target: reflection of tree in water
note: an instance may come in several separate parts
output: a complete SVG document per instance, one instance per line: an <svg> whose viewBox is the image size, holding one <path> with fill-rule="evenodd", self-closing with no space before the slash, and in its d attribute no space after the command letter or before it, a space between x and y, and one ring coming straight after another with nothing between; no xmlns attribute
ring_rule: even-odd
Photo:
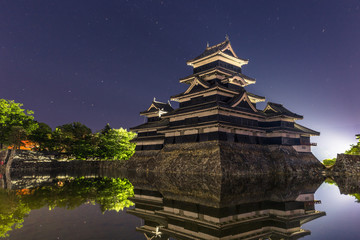
<svg viewBox="0 0 360 240"><path fill-rule="evenodd" d="M360 194L358 193L354 193L356 194L350 194L350 195L355 197L356 198L356 202L359 203L360 203Z"/></svg>
<svg viewBox="0 0 360 240"><path fill-rule="evenodd" d="M58 181L51 185L43 186L32 189L24 189L15 191L1 190L0 195L0 237L5 237L12 228L21 228L25 217L29 214L32 209L38 209L48 205L50 211L56 207L70 209L74 209L85 203L98 204L102 212L113 210L118 211L122 210L126 207L134 205L128 198L134 196L133 186L127 179L113 178L89 178L79 177L81 178L70 179L63 181Z"/></svg>
<svg viewBox="0 0 360 240"><path fill-rule="evenodd" d="M327 178L324 182L330 185L334 185L338 187L341 193L347 195L355 197L355 202L360 203L360 178L357 176L343 176L339 177L336 177L336 180L329 178Z"/></svg>
<svg viewBox="0 0 360 240"><path fill-rule="evenodd" d="M18 229L16 228L21 228L25 217L31 210L27 204L22 202L19 196L15 192L11 192L4 190L0 190L0 237L4 237L8 236L8 232L13 228Z"/></svg>

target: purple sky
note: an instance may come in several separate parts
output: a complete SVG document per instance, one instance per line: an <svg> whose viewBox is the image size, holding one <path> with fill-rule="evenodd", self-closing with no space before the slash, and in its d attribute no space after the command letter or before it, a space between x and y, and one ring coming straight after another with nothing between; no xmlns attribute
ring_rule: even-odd
<svg viewBox="0 0 360 240"><path fill-rule="evenodd" d="M52 127L76 121L83 123L96 131L108 123L115 128L136 126L145 120L138 114L149 106L153 97L166 102L171 95L179 94L186 89L185 85L178 83L179 79L192 73L192 68L186 65L186 61L197 56L205 49L207 41L212 45L223 41L227 33L237 56L250 60L249 64L243 67L243 74L256 78L257 83L246 88L251 92L264 96L270 101L281 103L290 110L304 116L299 123L320 132L322 136L311 139L319 145L312 149L318 158L332 157L348 148L349 144L355 143L354 135L360 132L359 90L360 86L360 1L286 1L142 1L32 1L0 0L0 98L10 99L24 103L25 108L34 110L36 120L47 123Z"/></svg>

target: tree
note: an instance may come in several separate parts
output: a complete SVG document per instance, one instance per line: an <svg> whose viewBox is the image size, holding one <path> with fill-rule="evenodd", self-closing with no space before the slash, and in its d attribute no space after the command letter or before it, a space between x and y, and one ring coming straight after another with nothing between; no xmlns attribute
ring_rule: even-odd
<svg viewBox="0 0 360 240"><path fill-rule="evenodd" d="M19 103L16 103L12 100L0 99L0 147L3 148L3 145L14 145L19 144L19 136L23 137L29 134L38 127L37 123L32 119L34 119L33 115L33 111L29 110L22 109L23 104Z"/></svg>
<svg viewBox="0 0 360 240"><path fill-rule="evenodd" d="M27 133L25 129L21 126L12 126L9 131L9 134L8 141L13 147L13 149L20 149L20 146L24 145L22 142L23 139L24 141L27 137Z"/></svg>
<svg viewBox="0 0 360 240"><path fill-rule="evenodd" d="M102 131L96 135L98 139L98 148L96 154L96 156L103 159L112 160L128 160L134 153L136 144L130 141L137 135L133 132L129 132L123 128L117 129L109 129L107 126L103 129L107 129Z"/></svg>
<svg viewBox="0 0 360 240"><path fill-rule="evenodd" d="M332 158L334 159L327 159L323 160L323 164L327 167L330 167L334 165L336 161L336 158Z"/></svg>
<svg viewBox="0 0 360 240"><path fill-rule="evenodd" d="M351 145L351 148L349 150L345 151L345 154L354 155L360 155L360 135L356 135L357 137L357 139L359 139L358 143L356 144Z"/></svg>
<svg viewBox="0 0 360 240"><path fill-rule="evenodd" d="M53 150L52 137L52 129L47 124L43 123L38 123L38 126L40 126L29 135L29 139L37 144L36 149L34 150L43 151L51 151Z"/></svg>
<svg viewBox="0 0 360 240"><path fill-rule="evenodd" d="M110 132L111 130L111 128L108 122L105 127L101 130L101 134L106 134Z"/></svg>
<svg viewBox="0 0 360 240"><path fill-rule="evenodd" d="M80 158L84 158L89 154L93 152L94 147L92 147L92 130L83 124L78 122L73 122L75 123L65 124L57 127L53 134L53 139L56 146L58 150L67 152L68 154L72 154Z"/></svg>
<svg viewBox="0 0 360 240"><path fill-rule="evenodd" d="M90 128L79 122L72 122L74 123L66 124L56 127L59 129L64 133L70 138L74 140L84 139L86 136L91 134L92 132Z"/></svg>
<svg viewBox="0 0 360 240"><path fill-rule="evenodd" d="M134 205L128 198L134 197L134 188L130 181L126 179L102 177L104 178L91 178L79 177L66 179L50 184L40 185L30 189L6 190L0 188L0 238L9 237L9 231L23 227L24 218L33 210L48 206L50 211L56 207L68 209L74 209L86 203L98 204L102 212L114 210L119 211Z"/></svg>
<svg viewBox="0 0 360 240"><path fill-rule="evenodd" d="M21 228L24 221L25 216L29 214L31 210L26 203L22 202L20 197L16 195L15 191L6 191L0 188L0 238L8 237L10 235L7 233L13 229L17 229Z"/></svg>

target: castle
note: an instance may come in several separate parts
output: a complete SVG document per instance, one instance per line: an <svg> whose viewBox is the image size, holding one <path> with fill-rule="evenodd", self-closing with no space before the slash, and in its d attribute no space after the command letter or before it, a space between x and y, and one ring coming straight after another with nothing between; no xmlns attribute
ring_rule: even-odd
<svg viewBox="0 0 360 240"><path fill-rule="evenodd" d="M213 140L265 145L282 145L291 146L298 152L311 152L311 146L316 144L310 143L310 136L318 136L320 133L305 127L297 123L303 116L293 113L281 104L268 102L264 110L257 109L255 104L265 101L265 97L245 91L246 86L257 83L255 79L242 74L242 66L248 64L248 60L239 58L234 51L227 36L225 41L213 46L208 46L203 53L186 63L193 68L193 74L181 79L180 83L187 84L188 88L185 92L172 96L170 100L179 102L179 108L174 109L169 102L165 103L154 100L148 109L139 114L147 118L147 122L130 129L137 133L136 144L136 151L161 150L165 145L170 144L212 141Z"/></svg>

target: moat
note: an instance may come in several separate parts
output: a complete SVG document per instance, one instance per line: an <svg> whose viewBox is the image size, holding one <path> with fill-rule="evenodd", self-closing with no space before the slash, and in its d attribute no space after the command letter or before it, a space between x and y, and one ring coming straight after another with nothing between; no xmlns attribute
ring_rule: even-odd
<svg viewBox="0 0 360 240"><path fill-rule="evenodd" d="M8 176L1 176L0 205L0 232L2 239L300 239L359 239L360 233L357 224L360 220L359 189L359 177L336 177L332 179L323 177L295 176L276 175L272 176L220 176L200 175L135 173L126 171L89 171L80 173L51 171L34 174L23 172L13 172Z"/></svg>

